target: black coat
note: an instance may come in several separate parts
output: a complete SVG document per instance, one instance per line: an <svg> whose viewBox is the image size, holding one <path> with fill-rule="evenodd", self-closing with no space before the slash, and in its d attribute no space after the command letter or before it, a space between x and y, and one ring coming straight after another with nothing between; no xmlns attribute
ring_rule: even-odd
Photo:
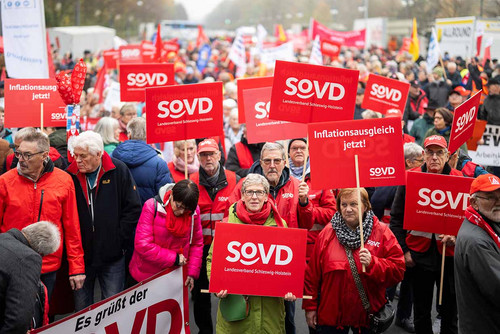
<svg viewBox="0 0 500 334"><path fill-rule="evenodd" d="M141 213L141 200L135 183L129 170L125 164L117 159L111 158L105 151L103 154L101 172L98 176L97 186L92 192L92 199L93 205L89 205L89 198L84 190L88 188L85 174L79 173L75 160L67 169L74 181L80 222L80 226L85 260L85 265L97 266L111 263L116 261L122 257L126 251L132 251L133 247L135 229ZM92 219L92 207L93 207L94 219Z"/></svg>
<svg viewBox="0 0 500 334"><path fill-rule="evenodd" d="M41 273L42 257L31 248L23 234L18 229L12 229L0 235L0 333L14 333L25 334L29 328L35 312L36 297Z"/></svg>
<svg viewBox="0 0 500 334"><path fill-rule="evenodd" d="M225 165L226 169L233 171L241 178L246 177L250 169L244 169L240 167L240 165L235 146L233 145L230 149L227 160ZM254 162L260 159L260 154L264 143L248 144L246 138L242 138L241 143L247 146L251 153Z"/></svg>

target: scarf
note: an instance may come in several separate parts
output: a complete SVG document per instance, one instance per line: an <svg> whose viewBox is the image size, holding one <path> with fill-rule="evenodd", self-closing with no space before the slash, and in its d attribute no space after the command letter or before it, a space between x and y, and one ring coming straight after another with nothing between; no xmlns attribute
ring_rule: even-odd
<svg viewBox="0 0 500 334"><path fill-rule="evenodd" d="M174 155L172 160L174 165L175 169L181 172L185 172L185 163L183 159ZM188 167L188 175L198 172L199 168L200 165L196 153L194 156L194 160L192 164L188 164L187 169Z"/></svg>
<svg viewBox="0 0 500 334"><path fill-rule="evenodd" d="M289 168L292 176L300 180L302 180L302 177L304 169L303 166L295 166L292 161L293 160L289 159ZM310 163L308 158L306 166L306 174L309 173L310 169Z"/></svg>
<svg viewBox="0 0 500 334"><path fill-rule="evenodd" d="M493 229L476 210L471 206L469 206L465 211L465 216L467 220L473 224L478 226L488 233L489 235L500 249L500 238L495 232Z"/></svg>
<svg viewBox="0 0 500 334"><path fill-rule="evenodd" d="M272 211L273 217L278 227L284 227L282 221L281 217L277 210L276 206L272 202L270 198L263 206L260 212L252 213L248 212L243 201L240 199L236 205L236 215L242 222L246 224L263 225L266 221L271 213L271 209Z"/></svg>
<svg viewBox="0 0 500 334"><path fill-rule="evenodd" d="M120 119L118 119L119 124L120 132L127 134L127 125Z"/></svg>
<svg viewBox="0 0 500 334"><path fill-rule="evenodd" d="M342 245L351 249L355 249L360 248L361 244L359 226L357 226L355 231L349 228L343 218L340 212L336 212L331 220L332 226L336 233L337 237L339 241ZM364 242L366 243L370 236L373 228L374 215L373 211L370 210L365 213L365 216L362 224L363 228L364 236Z"/></svg>
<svg viewBox="0 0 500 334"><path fill-rule="evenodd" d="M445 127L444 129L438 130L436 129L437 132L442 136L447 135L445 134L451 130L451 127L449 126Z"/></svg>
<svg viewBox="0 0 500 334"><path fill-rule="evenodd" d="M164 197L163 202L166 203L164 207L166 210L166 225L167 229L170 233L176 237L182 237L186 236L187 232L188 232L190 227L190 223L192 219L191 214L185 211L182 216L177 217L174 213L172 207L170 202L169 204L169 199L172 191L168 191Z"/></svg>

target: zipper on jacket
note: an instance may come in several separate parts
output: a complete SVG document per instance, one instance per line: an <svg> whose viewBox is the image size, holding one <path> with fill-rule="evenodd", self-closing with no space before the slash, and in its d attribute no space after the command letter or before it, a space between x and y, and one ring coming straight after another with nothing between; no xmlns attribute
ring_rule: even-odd
<svg viewBox="0 0 500 334"><path fill-rule="evenodd" d="M41 196L39 210L38 218L37 222L40 221L42 209L43 201L44 193L44 189L42 189L41 192Z"/></svg>

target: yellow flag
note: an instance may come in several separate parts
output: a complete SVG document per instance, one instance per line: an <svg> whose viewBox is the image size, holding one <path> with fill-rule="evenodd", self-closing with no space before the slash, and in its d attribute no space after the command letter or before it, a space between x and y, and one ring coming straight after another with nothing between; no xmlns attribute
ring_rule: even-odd
<svg viewBox="0 0 500 334"><path fill-rule="evenodd" d="M417 25L416 18L413 18L413 24L411 38L411 42L409 48L409 52L413 57L413 61L417 60L419 56L419 43L417 31Z"/></svg>
<svg viewBox="0 0 500 334"><path fill-rule="evenodd" d="M285 42L287 41L287 37L284 30L283 26L281 24L277 24L276 27L275 31L275 35L278 39L281 42Z"/></svg>

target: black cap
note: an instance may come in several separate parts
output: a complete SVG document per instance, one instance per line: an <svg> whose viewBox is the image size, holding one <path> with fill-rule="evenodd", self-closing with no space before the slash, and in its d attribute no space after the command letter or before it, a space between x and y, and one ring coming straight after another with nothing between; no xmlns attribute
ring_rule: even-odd
<svg viewBox="0 0 500 334"><path fill-rule="evenodd" d="M418 80L412 80L411 82L410 80L410 85L413 87L420 88L420 84Z"/></svg>
<svg viewBox="0 0 500 334"><path fill-rule="evenodd" d="M290 152L291 144L295 141L300 140L298 141L302 141L307 144L307 140L304 138L294 138L296 139L291 139L288 144L288 153Z"/></svg>
<svg viewBox="0 0 500 334"><path fill-rule="evenodd" d="M500 85L500 75L498 75L488 80L487 86L492 85Z"/></svg>
<svg viewBox="0 0 500 334"><path fill-rule="evenodd" d="M431 110L435 110L439 108L440 107L437 101L435 100L429 100L428 104L423 108L426 109Z"/></svg>

